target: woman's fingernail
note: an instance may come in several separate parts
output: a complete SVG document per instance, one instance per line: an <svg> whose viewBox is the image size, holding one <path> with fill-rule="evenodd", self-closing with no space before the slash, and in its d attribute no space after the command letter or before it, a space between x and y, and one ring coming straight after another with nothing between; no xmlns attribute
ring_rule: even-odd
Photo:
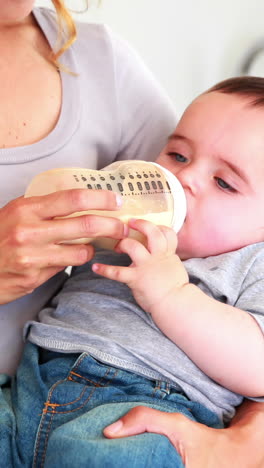
<svg viewBox="0 0 264 468"><path fill-rule="evenodd" d="M128 237L129 233L129 228L127 224L124 224L123 235L126 237Z"/></svg>
<svg viewBox="0 0 264 468"><path fill-rule="evenodd" d="M117 207L121 207L123 203L123 199L121 195L117 194L116 195L116 201Z"/></svg>
<svg viewBox="0 0 264 468"><path fill-rule="evenodd" d="M129 223L131 226L134 225L137 220L137 218L129 218Z"/></svg>
<svg viewBox="0 0 264 468"><path fill-rule="evenodd" d="M120 431L123 426L123 422L120 420L118 420L118 421L106 427L107 431L108 432L114 434Z"/></svg>

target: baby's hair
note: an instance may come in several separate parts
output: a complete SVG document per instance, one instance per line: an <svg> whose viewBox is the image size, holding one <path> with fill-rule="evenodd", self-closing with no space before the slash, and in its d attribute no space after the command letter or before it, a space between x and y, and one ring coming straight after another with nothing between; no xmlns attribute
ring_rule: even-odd
<svg viewBox="0 0 264 468"><path fill-rule="evenodd" d="M52 63L59 69L63 68L58 61L59 57L71 46L76 39L77 34L75 24L73 19L68 10L64 4L64 0L51 0L56 10L59 29L58 40L60 44L63 40L64 41L58 50L53 52L51 58Z"/></svg>
<svg viewBox="0 0 264 468"><path fill-rule="evenodd" d="M215 91L227 94L235 94L250 99L250 105L257 106L264 106L264 78L260 77L248 76L243 76L239 77L234 77L220 82L215 85L206 92L206 94Z"/></svg>

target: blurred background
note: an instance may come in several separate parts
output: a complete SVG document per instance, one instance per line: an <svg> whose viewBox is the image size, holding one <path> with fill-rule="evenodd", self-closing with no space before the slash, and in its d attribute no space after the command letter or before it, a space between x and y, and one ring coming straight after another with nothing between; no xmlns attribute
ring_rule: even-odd
<svg viewBox="0 0 264 468"><path fill-rule="evenodd" d="M74 11L73 15L76 20L81 21L105 23L130 43L138 52L172 99L179 116L194 97L218 81L235 75L244 74L264 75L264 2L259 0L113 0L89 1L89 9L82 13L86 5L85 0L65 0L65 4ZM51 6L51 0L37 0L35 5L44 6Z"/></svg>

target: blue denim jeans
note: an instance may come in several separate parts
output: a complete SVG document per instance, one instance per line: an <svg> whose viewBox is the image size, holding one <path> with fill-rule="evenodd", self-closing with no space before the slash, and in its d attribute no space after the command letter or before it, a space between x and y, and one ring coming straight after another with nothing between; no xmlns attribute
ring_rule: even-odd
<svg viewBox="0 0 264 468"><path fill-rule="evenodd" d="M180 412L192 419L216 428L221 426L217 416L198 403L192 402L183 394L177 391L164 382L155 382L125 371L100 363L87 354L64 354L45 351L30 343L26 345L23 359L17 373L10 386L4 376L0 376L0 456L1 466L8 468L25 468L29 467L64 468L112 468L146 468L183 468L183 463L179 455L166 437L158 434L147 433L122 439L111 440L104 438L102 431L104 427L112 423L132 408L141 404L167 412Z"/></svg>

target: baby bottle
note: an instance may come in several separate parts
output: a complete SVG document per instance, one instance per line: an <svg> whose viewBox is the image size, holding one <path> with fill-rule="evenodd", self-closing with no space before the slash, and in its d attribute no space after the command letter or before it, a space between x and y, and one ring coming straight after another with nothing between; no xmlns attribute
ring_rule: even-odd
<svg viewBox="0 0 264 468"><path fill-rule="evenodd" d="M186 201L184 191L178 179L169 171L156 163L137 160L126 160L113 163L100 170L96 170L77 168L62 168L49 170L38 175L33 179L26 190L25 197L45 195L56 191L77 188L85 188L89 190L109 190L119 193L123 198L123 203L120 210L114 211L92 210L74 213L71 217L90 213L108 217L118 217L125 223L131 218L138 218L145 219L157 224L172 227L177 233L185 220L186 212ZM85 243L92 242L100 247L113 248L118 241L108 238L86 238L69 241L75 243ZM131 228L129 236L144 242L143 236Z"/></svg>

